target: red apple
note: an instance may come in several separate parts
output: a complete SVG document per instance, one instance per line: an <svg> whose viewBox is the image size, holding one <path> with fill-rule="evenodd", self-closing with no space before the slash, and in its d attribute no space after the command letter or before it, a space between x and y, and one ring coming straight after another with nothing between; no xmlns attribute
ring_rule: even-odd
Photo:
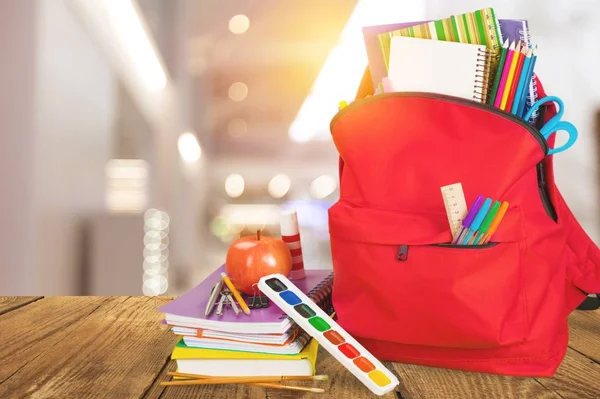
<svg viewBox="0 0 600 399"><path fill-rule="evenodd" d="M260 235L260 230L255 236L248 236L237 239L229 248L226 259L226 272L237 289L245 294L252 295L253 291L252 285L258 282L261 277L274 273L278 273L288 276L292 267L292 259L291 254L287 246L282 239Z"/></svg>

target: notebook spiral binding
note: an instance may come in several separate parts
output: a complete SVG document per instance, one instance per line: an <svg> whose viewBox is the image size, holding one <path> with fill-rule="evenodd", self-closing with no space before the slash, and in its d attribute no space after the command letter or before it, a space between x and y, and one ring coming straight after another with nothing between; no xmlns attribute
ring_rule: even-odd
<svg viewBox="0 0 600 399"><path fill-rule="evenodd" d="M333 311L332 296L333 282L333 273L331 273L306 295L311 299L328 314L331 314Z"/></svg>
<svg viewBox="0 0 600 399"><path fill-rule="evenodd" d="M483 103L487 102L487 97L491 80L490 78L490 74L492 58L492 54L488 49L483 50L479 50L478 55L475 73L475 77L473 95L473 100Z"/></svg>
<svg viewBox="0 0 600 399"><path fill-rule="evenodd" d="M534 103L538 100L538 93L537 95L538 90L535 79L535 74L534 72L527 96L526 102L525 113L529 110ZM539 109L536 109L533 113L531 117L529 122L534 123L536 122L539 115Z"/></svg>
<svg viewBox="0 0 600 399"><path fill-rule="evenodd" d="M310 291L306 295L325 312L330 315L334 312L332 300L333 280L333 273L331 273L325 278ZM282 318L287 317L286 313L282 313Z"/></svg>

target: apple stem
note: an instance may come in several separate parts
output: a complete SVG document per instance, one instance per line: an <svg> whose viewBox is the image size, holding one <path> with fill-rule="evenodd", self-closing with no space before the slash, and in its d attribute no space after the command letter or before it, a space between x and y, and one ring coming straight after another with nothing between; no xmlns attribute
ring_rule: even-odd
<svg viewBox="0 0 600 399"><path fill-rule="evenodd" d="M260 230L257 230L257 241L260 241Z"/></svg>

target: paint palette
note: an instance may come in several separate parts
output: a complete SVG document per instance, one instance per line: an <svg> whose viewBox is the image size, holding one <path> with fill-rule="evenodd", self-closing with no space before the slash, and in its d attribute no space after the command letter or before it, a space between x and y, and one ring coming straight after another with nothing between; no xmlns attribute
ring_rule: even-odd
<svg viewBox="0 0 600 399"><path fill-rule="evenodd" d="M280 274L271 274L260 279L258 286L260 290L310 335L316 339L325 349L341 363L375 394L382 395L390 391L399 384L398 379L361 345L344 330L284 276Z"/></svg>

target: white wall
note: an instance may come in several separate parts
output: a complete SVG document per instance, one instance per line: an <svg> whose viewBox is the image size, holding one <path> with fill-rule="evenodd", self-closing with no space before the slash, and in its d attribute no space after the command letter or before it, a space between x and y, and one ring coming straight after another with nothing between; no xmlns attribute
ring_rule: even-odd
<svg viewBox="0 0 600 399"><path fill-rule="evenodd" d="M19 294L51 295L56 294L76 294L80 292L81 239L80 228L84 213L104 209L104 168L111 151L110 143L115 97L115 78L105 59L62 0L43 0L33 1L3 0L0 16L0 50L3 60L0 64L0 147L3 153L0 159L2 226L0 233L0 295Z"/></svg>
<svg viewBox="0 0 600 399"><path fill-rule="evenodd" d="M36 75L36 118L34 198L36 228L35 233L36 294L75 294L79 291L81 255L81 225L83 213L104 209L105 187L104 167L111 154L111 130L113 126L116 85L115 78L105 57L82 27L63 0L40 0L39 5L37 43L38 57Z"/></svg>
<svg viewBox="0 0 600 399"><path fill-rule="evenodd" d="M597 22L600 17L600 1L574 0L567 1L561 0L489 0L484 2L477 0L456 0L451 2L440 0L427 0L428 18L442 18L448 15L462 13L490 6L494 7L498 18L528 19L533 41L539 45L539 56L536 66L536 71L543 83L547 94L561 97L565 103L565 119L575 124L579 131L579 138L574 147L555 156L555 173L559 188L576 217L594 241L600 244L600 209L598 205L598 181L599 165L594 127L595 112L600 108L600 79L597 74L597 69L600 62L600 46L597 39L600 35L600 26Z"/></svg>
<svg viewBox="0 0 600 399"><path fill-rule="evenodd" d="M33 154L31 150L34 141L34 105L32 101L35 89L34 70L36 58L35 42L36 23L36 6L33 1L3 1L0 16L0 88L0 165L0 295L32 290L32 283L28 277L32 272L32 261L29 249L33 227L31 196L32 164Z"/></svg>

